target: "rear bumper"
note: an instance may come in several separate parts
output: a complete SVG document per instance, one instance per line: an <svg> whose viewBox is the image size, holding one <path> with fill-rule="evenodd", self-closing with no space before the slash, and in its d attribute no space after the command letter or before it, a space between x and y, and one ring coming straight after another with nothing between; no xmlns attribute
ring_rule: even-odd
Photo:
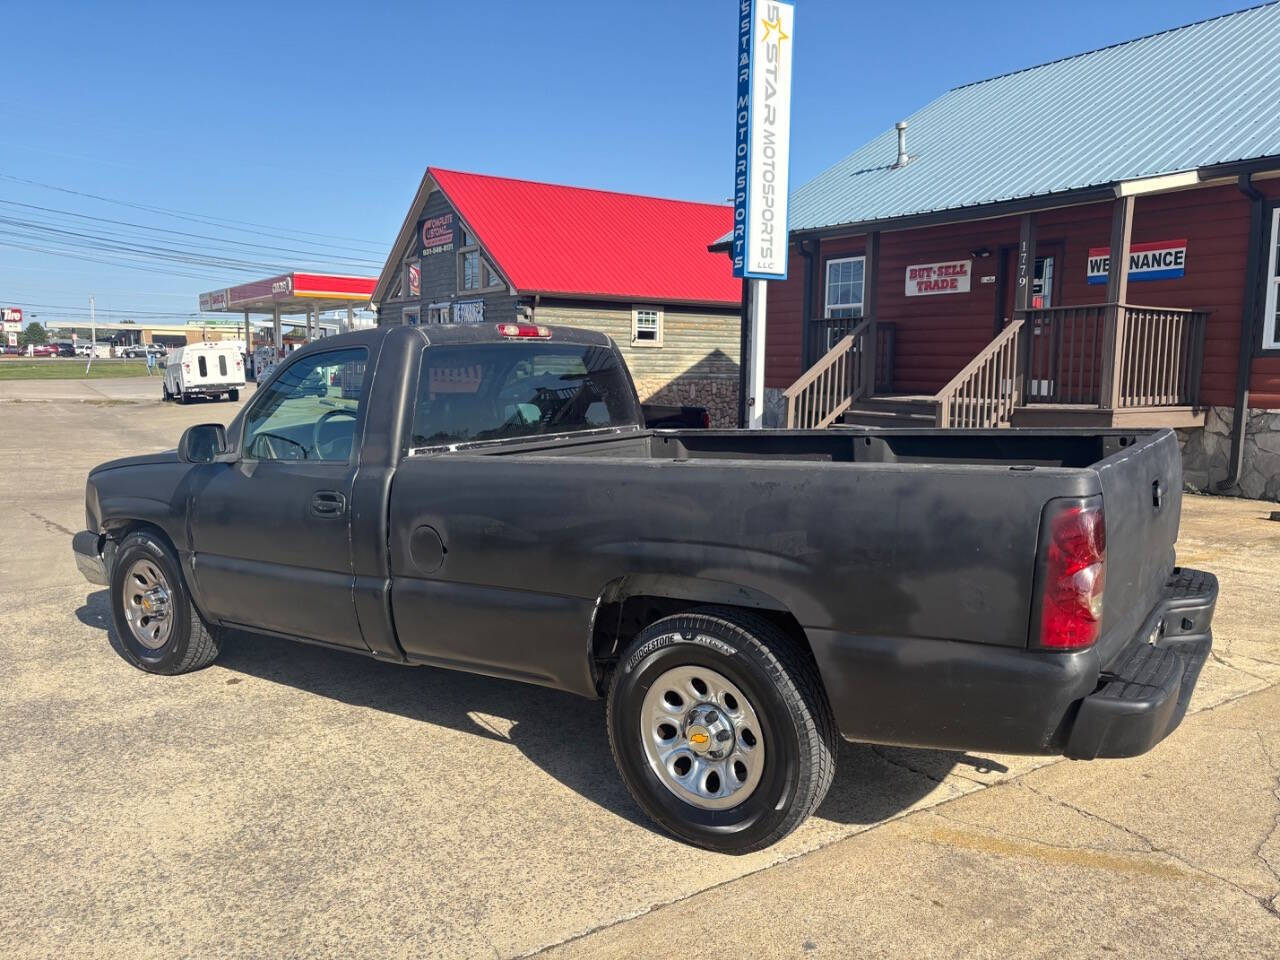
<svg viewBox="0 0 1280 960"><path fill-rule="evenodd" d="M77 566L83 576L91 583L103 586L109 585L105 561L99 550L100 536L92 531L86 530L75 534L72 541L72 548Z"/></svg>
<svg viewBox="0 0 1280 960"><path fill-rule="evenodd" d="M1067 756L1078 759L1135 756L1147 752L1180 724L1212 643L1211 624L1218 591L1217 579L1212 574L1183 568L1166 584L1165 599L1144 625L1144 630L1101 675L1099 688L1081 703L1064 750Z"/></svg>
<svg viewBox="0 0 1280 960"><path fill-rule="evenodd" d="M931 748L1030 754L1062 754L1078 758L1133 756L1150 749L1179 725L1211 645L1211 624L1218 584L1211 574L1182 569L1175 571L1141 631L1113 661L1102 665L1094 649L1067 654L931 639L853 635L813 629L807 631L842 735L851 740Z"/></svg>

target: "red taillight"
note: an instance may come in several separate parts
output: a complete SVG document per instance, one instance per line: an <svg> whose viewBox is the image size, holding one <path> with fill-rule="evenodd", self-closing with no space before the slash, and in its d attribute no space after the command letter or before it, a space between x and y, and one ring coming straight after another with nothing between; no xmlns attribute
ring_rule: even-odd
<svg viewBox="0 0 1280 960"><path fill-rule="evenodd" d="M1049 524L1041 602L1040 646L1046 648L1064 650L1080 649L1092 645L1099 638L1105 583L1106 545L1104 514L1100 505L1071 505L1054 515Z"/></svg>
<svg viewBox="0 0 1280 960"><path fill-rule="evenodd" d="M496 326L500 336L508 337L531 338L549 338L551 334L550 328L540 325L516 323L501 323Z"/></svg>

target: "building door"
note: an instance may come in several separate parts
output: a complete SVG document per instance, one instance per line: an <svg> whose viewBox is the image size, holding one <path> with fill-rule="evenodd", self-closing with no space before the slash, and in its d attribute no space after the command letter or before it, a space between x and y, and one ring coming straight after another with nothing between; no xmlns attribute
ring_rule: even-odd
<svg viewBox="0 0 1280 960"><path fill-rule="evenodd" d="M1054 372L1057 360L1054 348L1056 331L1053 314L1033 314L1028 331L1032 337L1029 353L1030 368L1028 372L1027 388L1029 397L1044 400L1053 397L1055 386ZM1043 254L1036 258L1033 272L1031 294L1031 311L1047 311L1059 305L1061 245L1037 244L1037 252ZM1017 247L1010 247L1005 250L1005 281L1003 295L1003 326L1008 324L1016 314L1018 293L1017 282Z"/></svg>

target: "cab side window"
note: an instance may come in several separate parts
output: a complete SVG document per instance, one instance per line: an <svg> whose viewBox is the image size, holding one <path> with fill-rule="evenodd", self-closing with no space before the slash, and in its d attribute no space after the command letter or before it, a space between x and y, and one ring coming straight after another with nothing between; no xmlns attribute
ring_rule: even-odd
<svg viewBox="0 0 1280 960"><path fill-rule="evenodd" d="M367 349L360 347L317 354L292 364L256 396L245 421L244 446L246 459L261 460L349 461L353 452L356 426L361 412L365 392L362 388L367 364Z"/></svg>

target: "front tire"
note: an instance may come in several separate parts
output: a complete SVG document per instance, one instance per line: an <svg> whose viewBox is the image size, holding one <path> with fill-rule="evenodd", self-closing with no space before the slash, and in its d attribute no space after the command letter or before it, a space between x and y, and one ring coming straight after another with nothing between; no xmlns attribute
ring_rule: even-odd
<svg viewBox="0 0 1280 960"><path fill-rule="evenodd" d="M173 675L200 669L212 663L221 651L219 637L203 620L190 598L175 554L159 537L148 531L137 531L126 536L117 549L112 565L110 599L114 626L126 659L138 668L151 673Z"/></svg>
<svg viewBox="0 0 1280 960"><path fill-rule="evenodd" d="M628 790L645 812L673 835L696 846L720 852L740 854L766 848L789 834L818 807L833 778L837 738L828 702L812 657L791 636L765 617L731 608L707 608L659 620L642 631L621 659L608 690L607 721L615 761Z"/></svg>

